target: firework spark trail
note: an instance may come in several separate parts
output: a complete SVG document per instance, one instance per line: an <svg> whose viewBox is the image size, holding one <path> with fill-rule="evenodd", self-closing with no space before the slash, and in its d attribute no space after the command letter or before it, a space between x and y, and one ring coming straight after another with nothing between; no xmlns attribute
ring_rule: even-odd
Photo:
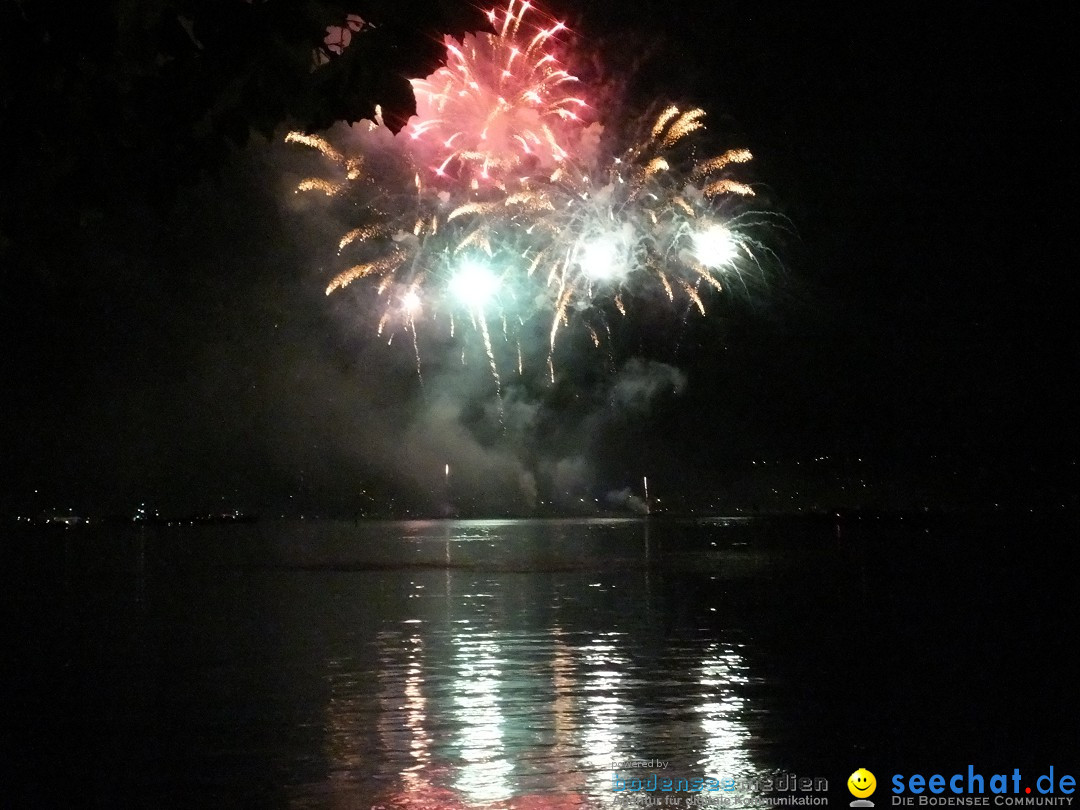
<svg viewBox="0 0 1080 810"><path fill-rule="evenodd" d="M703 191L673 171L675 149L701 126L704 111L670 106L661 113L648 134L600 172L584 173L571 167L557 171L545 191L548 213L530 225L530 249L537 251L529 266L529 275L546 266L548 282L553 291L549 347L554 353L558 335L572 311L602 312L602 302L611 299L621 315L627 315L621 293L641 293L648 279L653 279L670 303L675 303L675 288L670 277L675 276L678 288L702 315L706 306L696 285L701 281L719 291L723 287L715 274L727 270L745 240L734 229L724 227ZM695 164L692 174L700 180L714 183L715 174L731 164L750 160L748 150L735 150ZM585 317L587 332L598 349L597 329ZM751 195L752 189L740 184Z"/></svg>
<svg viewBox="0 0 1080 810"><path fill-rule="evenodd" d="M553 50L544 50L566 27L560 22L546 27L524 21L531 4L512 1L501 13L494 9L487 14L498 35L467 35L462 42L446 37L447 65L424 79L412 80L419 115L405 133L430 160L425 170L436 179L458 180L475 188L491 186L505 188L512 175L519 175L526 160L546 169L568 158L574 145L565 137L570 126L580 123L588 104L568 89L579 81L563 68Z"/></svg>
<svg viewBox="0 0 1080 810"><path fill-rule="evenodd" d="M495 382L497 395L501 397L501 380L496 361L485 316L481 312L477 319L479 323L485 349L493 378Z"/></svg>
<svg viewBox="0 0 1080 810"><path fill-rule="evenodd" d="M753 197L754 188L726 174L753 157L741 148L698 159L696 137L704 129L705 111L669 104L624 149L611 149L584 98L570 90L580 84L558 61L562 23L532 21L543 17L526 2L515 1L487 15L497 33L469 35L460 42L447 37L447 65L414 84L419 114L397 139L375 124L354 128L354 149L342 149L317 136L291 132L285 140L317 151L334 167L332 177L301 180L297 191L319 192L364 211L362 222L339 238L338 253L354 255L351 266L329 281L327 295L368 278L387 302L377 330L403 328L411 333L419 377L421 369L418 327L446 314L452 338L458 321L472 324L481 337L496 390L501 391L499 363L488 327L488 316L500 318L502 338L523 374L522 334L537 319L546 319L548 376L555 381L555 355L561 331L575 322L598 350L611 332L609 317L627 317L629 302L658 300L705 315L708 294L723 290L725 276L741 279L744 264L758 267L772 252L749 234L767 224L765 218L728 212L728 201Z"/></svg>

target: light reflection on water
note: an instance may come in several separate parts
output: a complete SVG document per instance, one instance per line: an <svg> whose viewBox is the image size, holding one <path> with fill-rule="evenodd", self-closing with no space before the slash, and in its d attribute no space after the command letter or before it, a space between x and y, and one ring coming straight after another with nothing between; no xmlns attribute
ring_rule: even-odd
<svg viewBox="0 0 1080 810"><path fill-rule="evenodd" d="M700 665L701 704L696 708L701 715L701 723L705 744L702 757L698 761L705 773L715 775L729 775L747 773L752 769L744 746L750 734L740 718L744 712L744 700L737 688L748 681L743 673L745 666L735 651L722 651L717 644L711 644Z"/></svg>
<svg viewBox="0 0 1080 810"><path fill-rule="evenodd" d="M513 794L511 777L514 767L508 758L503 738L504 717L500 705L504 672L499 667L508 663L500 660L499 647L490 633L472 637L457 635L452 638L457 651L456 676L453 683L457 747L462 761L454 785L469 800L483 804L508 798Z"/></svg>
<svg viewBox="0 0 1080 810"><path fill-rule="evenodd" d="M329 664L332 693L327 710L327 779L295 788L295 805L304 807L316 795L334 806L523 808L637 806L642 799L612 792L613 763L638 758L669 761L669 776L730 778L751 773L756 765L747 749L747 664L734 640L696 626L657 627L644 527L638 522L600 526L601 544L597 546L596 527L526 525L519 535L514 524L453 532L447 524L411 524L403 537L414 560L437 554L460 565L340 573L351 578L357 601L399 586L407 597L393 608L380 604L372 654L340 655ZM373 678L378 684L373 716L366 709ZM622 776L652 772L623 770Z"/></svg>
<svg viewBox="0 0 1080 810"><path fill-rule="evenodd" d="M1074 570L1059 563L1075 548L1075 515L1059 521L1003 520L996 515L845 522L842 532L824 520L677 521L313 522L171 529L97 527L8 535L0 598L17 632L2 669L14 783L4 783L9 806L137 806L539 810L642 806L611 791L612 758L670 760L670 776L762 777L783 772L834 780L832 798L845 797L843 779L857 763L885 762L906 773L965 751L968 762L1007 762L1033 773L1050 762L1075 773L1076 729L1060 718L1076 716L1078 674L1060 618L1078 615ZM764 807L766 796L738 795L730 807ZM873 706L872 724L851 706Z"/></svg>

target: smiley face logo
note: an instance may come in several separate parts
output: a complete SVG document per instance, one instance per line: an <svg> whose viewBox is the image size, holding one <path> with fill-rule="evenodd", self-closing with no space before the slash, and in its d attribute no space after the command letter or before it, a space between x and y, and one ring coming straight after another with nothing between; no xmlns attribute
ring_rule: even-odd
<svg viewBox="0 0 1080 810"><path fill-rule="evenodd" d="M848 788L851 794L857 798L863 799L873 794L876 788L876 778L872 773L864 768L860 768L852 773L847 782Z"/></svg>

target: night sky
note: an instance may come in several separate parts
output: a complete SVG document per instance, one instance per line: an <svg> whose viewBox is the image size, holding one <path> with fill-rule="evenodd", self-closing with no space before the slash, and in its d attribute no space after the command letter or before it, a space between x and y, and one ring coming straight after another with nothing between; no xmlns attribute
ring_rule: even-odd
<svg viewBox="0 0 1080 810"><path fill-rule="evenodd" d="M5 476L0 511L24 514L54 508L127 513L141 501L168 513L232 507L262 512L352 514L389 500L437 512L445 460L461 471L455 485L484 511L519 510L532 494L601 497L650 477L659 490L748 507L768 487L813 487L812 460L825 455L842 467L861 457L875 494L893 492L897 503L942 505L1041 492L1074 493L1080 354L1077 330L1075 12L1060 16L1015 5L932 12L900 4L863 6L854 12L816 4L603 2L565 12L583 35L579 47L621 80L624 105L641 110L662 99L699 104L709 111L709 137L722 147L747 146L756 154L749 171L763 202L790 220L792 232L775 234L783 266L718 302L707 320L658 317L621 337L620 372L609 374L589 359L558 390L508 392L506 432L492 434L481 368L462 369L435 353L423 390L418 390L410 350L375 340L373 324L351 296L323 296L341 226L289 191L309 162L281 144L256 137L215 176L190 181L167 207L133 193L128 202L87 209L77 225L31 244L15 231L0 232L3 384L0 429ZM759 480L753 461L770 461L782 472ZM818 481L822 500L843 497Z"/></svg>

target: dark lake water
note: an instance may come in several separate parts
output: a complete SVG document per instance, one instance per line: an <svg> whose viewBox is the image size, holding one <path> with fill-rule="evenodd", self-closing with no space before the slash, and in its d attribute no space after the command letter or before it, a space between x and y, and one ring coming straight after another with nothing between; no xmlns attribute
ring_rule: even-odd
<svg viewBox="0 0 1080 810"><path fill-rule="evenodd" d="M893 773L1007 772L1080 774L1075 521L915 519L901 521L655 520L437 522L266 522L237 527L94 529L5 535L2 603L9 632L3 664L4 806L442 808L639 807L645 798L613 790L613 774L644 777L657 770L617 765L636 758L670 763L662 775L736 780L725 807L766 807L774 795L761 780L789 775L827 779L829 804L847 807L846 777L860 765L878 774L878 807L889 805L888 780Z"/></svg>

